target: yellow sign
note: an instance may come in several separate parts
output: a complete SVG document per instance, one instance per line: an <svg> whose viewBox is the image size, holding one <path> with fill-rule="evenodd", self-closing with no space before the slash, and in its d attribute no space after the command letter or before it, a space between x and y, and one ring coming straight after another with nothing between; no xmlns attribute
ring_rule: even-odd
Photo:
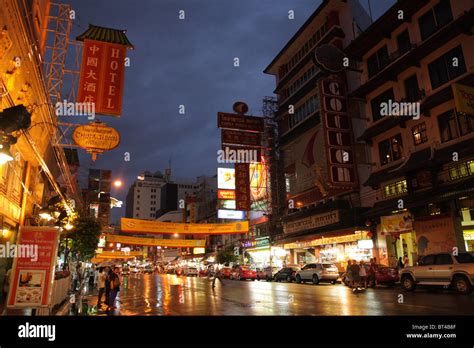
<svg viewBox="0 0 474 348"><path fill-rule="evenodd" d="M126 258L132 258L140 256L143 254L139 251L131 251L127 252L117 251L105 251L99 254L96 254L95 258L104 259Z"/></svg>
<svg viewBox="0 0 474 348"><path fill-rule="evenodd" d="M403 233L410 232L413 230L413 220L410 213L401 213L399 214L395 214L387 216L381 216L381 232Z"/></svg>
<svg viewBox="0 0 474 348"><path fill-rule="evenodd" d="M175 233L182 234L239 234L248 233L249 228L248 221L241 221L232 223L210 224L180 223L153 221L135 219L125 218L121 218L121 232L140 233L173 234Z"/></svg>
<svg viewBox="0 0 474 348"><path fill-rule="evenodd" d="M92 154L93 160L95 160L98 154L114 149L120 144L120 136L118 131L102 122L96 121L85 125L78 126L74 131L72 135L73 141L80 147L86 150L87 152Z"/></svg>
<svg viewBox="0 0 474 348"><path fill-rule="evenodd" d="M163 239L147 238L135 237L112 235L108 234L106 237L107 241L110 242L125 244L147 246L163 246L174 248L186 248L205 247L206 240L194 240L172 239Z"/></svg>
<svg viewBox="0 0 474 348"><path fill-rule="evenodd" d="M458 84L452 84L452 88L457 112L465 113L470 115L474 115L474 87L467 86Z"/></svg>
<svg viewBox="0 0 474 348"><path fill-rule="evenodd" d="M308 241L284 244L284 249L291 249L317 246L333 244L353 242L363 239L367 239L367 231L360 231L353 234L340 236L330 237L324 237Z"/></svg>

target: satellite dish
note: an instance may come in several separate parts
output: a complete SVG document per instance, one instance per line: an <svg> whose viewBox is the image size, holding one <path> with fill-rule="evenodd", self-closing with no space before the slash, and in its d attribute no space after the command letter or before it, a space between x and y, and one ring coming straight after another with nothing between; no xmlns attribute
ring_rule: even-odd
<svg viewBox="0 0 474 348"><path fill-rule="evenodd" d="M341 72L344 68L343 64L343 60L345 57L344 53L338 48L334 46L329 44L325 44L320 46L315 49L314 56L314 63L323 70L330 73L336 73Z"/></svg>
<svg viewBox="0 0 474 348"><path fill-rule="evenodd" d="M240 114L244 114L248 112L248 106L246 103L239 101L238 101L233 104L233 109L236 113Z"/></svg>

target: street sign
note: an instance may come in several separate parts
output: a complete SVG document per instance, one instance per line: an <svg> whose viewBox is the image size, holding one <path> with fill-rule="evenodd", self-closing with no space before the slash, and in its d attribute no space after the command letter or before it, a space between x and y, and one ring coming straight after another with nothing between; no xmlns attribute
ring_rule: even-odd
<svg viewBox="0 0 474 348"><path fill-rule="evenodd" d="M264 119L260 117L248 116L228 113L218 112L218 127L223 128L246 131L255 132L264 132Z"/></svg>
<svg viewBox="0 0 474 348"><path fill-rule="evenodd" d="M241 145L256 146L261 146L262 141L260 133L255 133L238 131L234 130L222 129L222 143L225 144Z"/></svg>
<svg viewBox="0 0 474 348"><path fill-rule="evenodd" d="M102 122L96 121L88 124L76 127L72 135L72 138L76 145L84 149L89 153L92 154L92 159L95 160L98 154L114 149L120 144L120 135L118 131Z"/></svg>

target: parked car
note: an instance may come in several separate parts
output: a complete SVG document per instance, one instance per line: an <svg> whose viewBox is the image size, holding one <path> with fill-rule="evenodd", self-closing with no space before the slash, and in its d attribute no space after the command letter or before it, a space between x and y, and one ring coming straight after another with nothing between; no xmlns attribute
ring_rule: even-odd
<svg viewBox="0 0 474 348"><path fill-rule="evenodd" d="M319 284L321 282L330 282L334 285L339 277L339 272L337 268L334 264L326 263L313 263L305 265L301 270L296 272L295 279L297 283L308 281L312 281L314 285L315 284Z"/></svg>
<svg viewBox="0 0 474 348"><path fill-rule="evenodd" d="M152 274L154 271L153 267L150 265L148 265L143 268L143 273Z"/></svg>
<svg viewBox="0 0 474 348"><path fill-rule="evenodd" d="M232 274L232 269L229 267L225 267L221 269L220 268L220 273L222 278L230 278Z"/></svg>
<svg viewBox="0 0 474 348"><path fill-rule="evenodd" d="M384 265L380 264L376 264L376 283L383 285L394 286L399 280L399 274L397 268ZM346 277L346 273L342 273L341 280L346 286L349 286L349 283ZM369 268L370 264L365 264L367 275Z"/></svg>
<svg viewBox="0 0 474 348"><path fill-rule="evenodd" d="M288 282L291 282L296 280L296 274L300 269L296 267L285 267L281 269L274 275L273 280L277 282L280 281L284 280Z"/></svg>
<svg viewBox="0 0 474 348"><path fill-rule="evenodd" d="M256 278L256 271L246 266L238 266L233 269L231 275L230 274L230 279L243 280L250 279L255 280Z"/></svg>
<svg viewBox="0 0 474 348"><path fill-rule="evenodd" d="M264 272L266 282L267 281L271 281L273 280L275 275L279 270L279 268L277 267L273 267L267 266L269 267L264 268L263 272Z"/></svg>
<svg viewBox="0 0 474 348"><path fill-rule="evenodd" d="M183 275L186 276L198 276L198 272L197 268L193 267L187 267L183 269Z"/></svg>
<svg viewBox="0 0 474 348"><path fill-rule="evenodd" d="M436 254L430 254L423 257L416 266L402 268L400 277L402 288L407 291L413 291L417 285L442 286L449 286L454 288L458 292L462 294L468 294L472 292L472 288L474 284L474 256L469 253L460 253L456 256L448 253L440 253Z"/></svg>
<svg viewBox="0 0 474 348"><path fill-rule="evenodd" d="M256 279L258 280L262 280L266 279L266 277L265 273L263 269L257 268L256 271Z"/></svg>

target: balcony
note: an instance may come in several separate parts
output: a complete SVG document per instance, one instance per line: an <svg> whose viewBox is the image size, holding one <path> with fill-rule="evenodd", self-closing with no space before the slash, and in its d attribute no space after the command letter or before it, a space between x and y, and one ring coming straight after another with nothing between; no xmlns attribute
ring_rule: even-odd
<svg viewBox="0 0 474 348"><path fill-rule="evenodd" d="M363 84L348 96L358 98L365 98L365 96L384 84L388 81L398 82L398 75L410 67L415 66L420 68L420 62L424 57L438 48L444 45L457 36L463 34L470 35L472 22L474 22L474 10L471 10L445 26L425 40L419 43L411 43L412 49L405 52L401 51L395 51L390 56L390 62L383 68L370 78Z"/></svg>

